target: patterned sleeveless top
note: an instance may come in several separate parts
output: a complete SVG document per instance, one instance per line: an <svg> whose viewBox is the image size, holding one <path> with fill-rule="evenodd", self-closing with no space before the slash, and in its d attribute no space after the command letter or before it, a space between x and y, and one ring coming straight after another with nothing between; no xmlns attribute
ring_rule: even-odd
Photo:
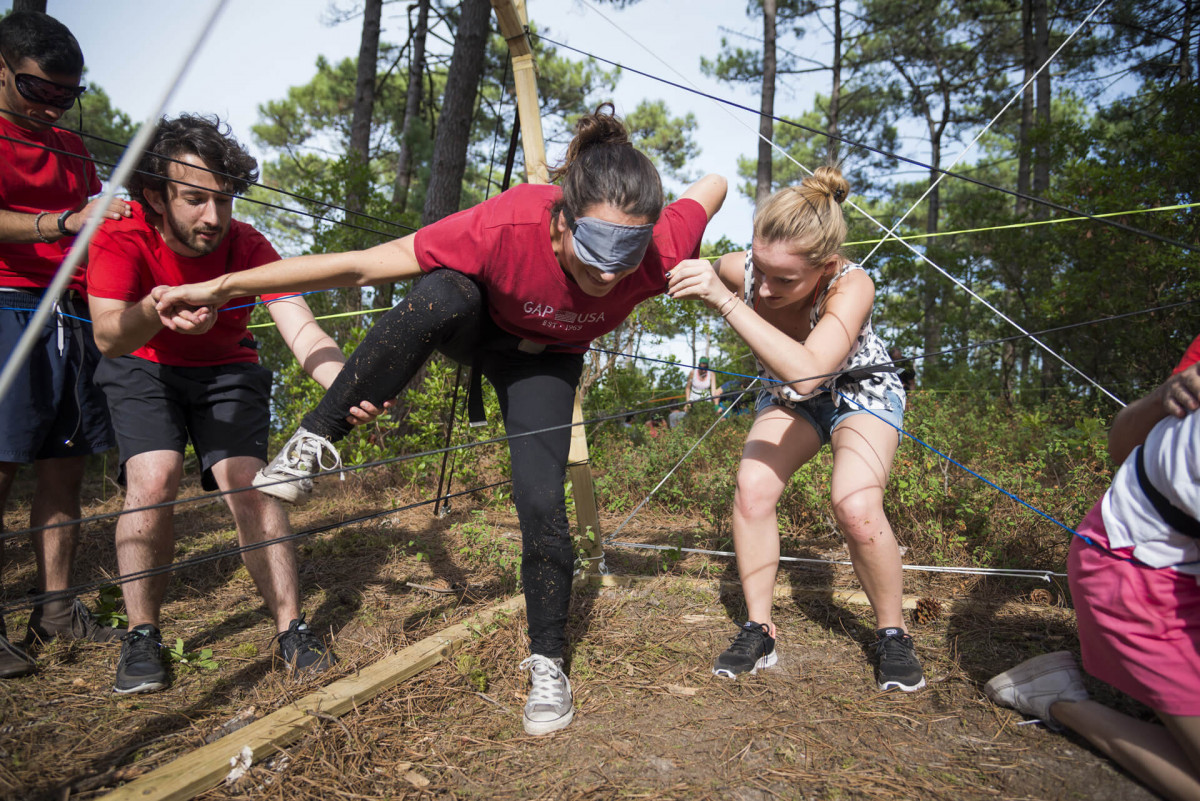
<svg viewBox="0 0 1200 801"><path fill-rule="evenodd" d="M886 397L887 393L893 393L899 398L903 408L906 404L906 394L895 372L879 372L856 382L842 385L831 395L835 405L840 405L844 399L842 395L849 397L863 408L889 410L891 406ZM891 361L884 343L873 331L869 314L848 355L838 368L837 372L850 371L878 364L886 364ZM835 378L830 378L815 392L804 395L785 384L764 365L756 360L757 373L764 390L784 405L792 408L822 392L831 391ZM815 299L810 312L810 329L816 326L829 293L841 278L852 271L864 269L859 265L847 262ZM753 309L756 290L752 257L752 250L746 252L743 301Z"/></svg>

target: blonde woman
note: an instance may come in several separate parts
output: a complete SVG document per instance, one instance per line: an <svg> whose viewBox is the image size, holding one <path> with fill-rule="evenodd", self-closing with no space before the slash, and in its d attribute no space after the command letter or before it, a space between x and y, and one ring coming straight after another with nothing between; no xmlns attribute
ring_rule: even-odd
<svg viewBox="0 0 1200 801"><path fill-rule="evenodd" d="M834 513L845 535L853 566L876 616L876 680L880 690L916 691L926 683L902 614L902 568L898 545L883 509L884 490L899 439L906 395L894 371L871 367L889 362L886 347L870 327L875 286L866 272L839 252L847 231L841 207L850 187L838 169L824 166L800 185L780 190L756 210L751 250L727 254L713 262L689 259L671 271L668 292L675 299L699 299L718 311L754 352L765 389L759 392L756 417L746 442L738 472L733 514L735 550L750 620L741 627L730 648L716 658L714 674L731 678L776 664L776 628L772 620L772 598L780 551L776 505L790 477L828 442L834 451L831 493Z"/></svg>

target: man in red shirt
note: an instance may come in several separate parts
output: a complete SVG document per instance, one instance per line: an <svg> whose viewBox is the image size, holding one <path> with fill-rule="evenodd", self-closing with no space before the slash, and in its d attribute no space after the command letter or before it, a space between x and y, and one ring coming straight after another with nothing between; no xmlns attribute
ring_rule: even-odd
<svg viewBox="0 0 1200 801"><path fill-rule="evenodd" d="M253 227L232 219L233 198L257 177L257 163L217 120L185 114L174 120L163 119L128 188L136 203L129 219L105 223L90 245L88 274L96 340L104 356L95 377L107 395L127 487L125 509L169 505L122 514L115 534L121 575L169 565L174 550L173 507L183 473L184 450L190 439L202 466L204 488L229 490L250 486L255 473L266 464L271 372L258 364L257 343L247 331L253 297L236 298L218 313L210 308L203 322L189 315L177 330L165 330L154 305L166 286L240 271L280 259L271 245ZM318 671L332 667L336 658L303 620L294 544L287 542L244 552L244 562L275 619L280 655L291 670ZM113 690L118 693L150 692L166 687L158 617L168 578L166 573L126 583L124 593L129 622ZM269 310L282 337L309 374L326 388L343 367L341 349L319 328L302 297L268 294ZM258 492L236 492L224 496L235 518L240 544L258 543L290 535L289 523L278 501Z"/></svg>
<svg viewBox="0 0 1200 801"><path fill-rule="evenodd" d="M0 20L0 352L11 355L77 234L91 213L102 211L113 219L129 214L127 202L116 200L103 210L88 197L102 191L95 169L79 136L52 127L84 91L79 85L84 61L77 41L62 23L39 12L16 12ZM10 390L0 400L0 516L20 465L33 463L35 482L29 527L57 526L32 535L38 568L37 587L42 594L68 589L80 525L57 525L80 518L80 491L86 456L108 450L113 443L103 396L91 380L99 356L93 343L81 269L58 302ZM99 626L79 600L68 598L35 606L29 621L25 647L60 636L104 641L118 636L112 628ZM0 618L0 678L32 673L35 664L23 649L8 641Z"/></svg>

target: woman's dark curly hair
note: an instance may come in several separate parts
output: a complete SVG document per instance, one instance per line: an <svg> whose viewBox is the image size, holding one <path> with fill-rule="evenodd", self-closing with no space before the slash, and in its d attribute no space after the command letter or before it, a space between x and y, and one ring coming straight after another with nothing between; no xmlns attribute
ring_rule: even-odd
<svg viewBox="0 0 1200 801"><path fill-rule="evenodd" d="M154 137L141 159L137 169L128 181L128 189L132 197L146 206L144 191L149 190L163 192L166 186L169 165L187 154L198 156L226 185L226 191L239 196L258 178L258 163L231 134L229 126L221 123L217 117L184 114L174 119L161 118Z"/></svg>

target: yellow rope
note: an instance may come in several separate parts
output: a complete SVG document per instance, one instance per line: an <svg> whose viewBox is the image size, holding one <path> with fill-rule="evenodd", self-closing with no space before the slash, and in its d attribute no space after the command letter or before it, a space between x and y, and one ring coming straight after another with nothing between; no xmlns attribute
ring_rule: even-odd
<svg viewBox="0 0 1200 801"><path fill-rule="evenodd" d="M915 234L891 238L898 240L914 240L937 237L1011 229L1024 228L1033 226L1065 223L1091 219L1087 217L1069 217L1058 219L1029 221L1007 225L942 232ZM1184 204L1110 213L1097 214L1092 216L1099 218L1112 217L1133 214L1189 209L1200 205L1200 203ZM844 243L848 246L859 245L872 245L883 241L878 239L871 239Z"/></svg>

